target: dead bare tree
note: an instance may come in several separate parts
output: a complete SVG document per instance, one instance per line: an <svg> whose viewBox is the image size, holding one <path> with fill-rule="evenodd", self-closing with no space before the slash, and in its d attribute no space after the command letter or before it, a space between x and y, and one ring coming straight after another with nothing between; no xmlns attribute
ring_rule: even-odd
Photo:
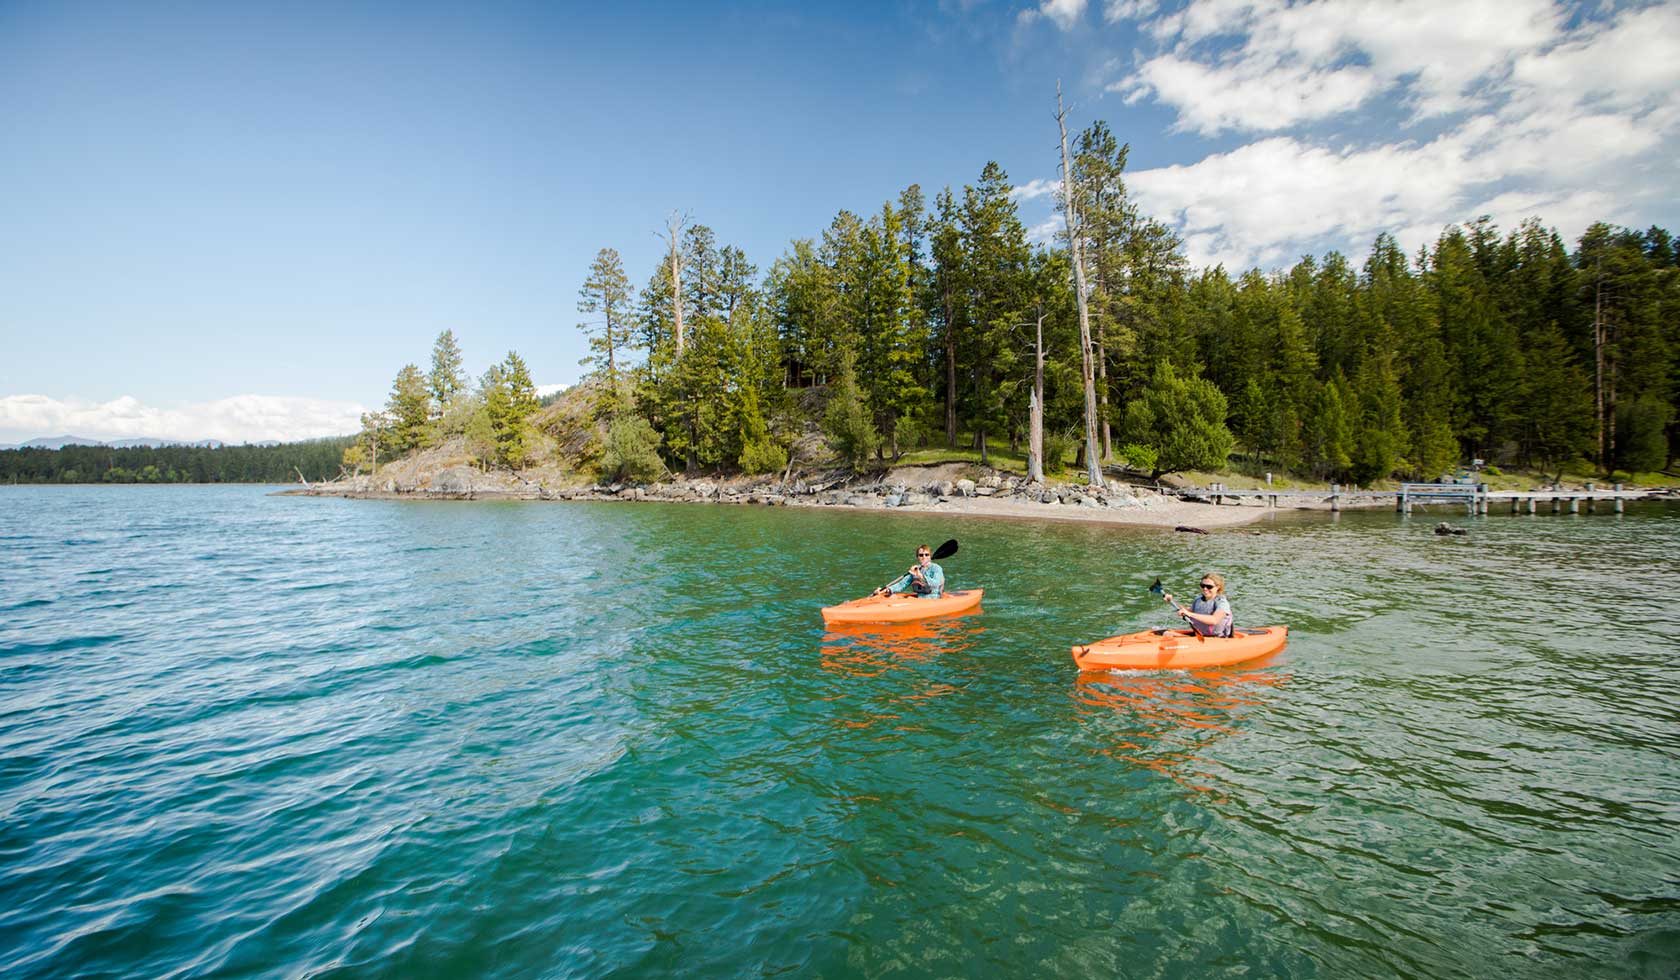
<svg viewBox="0 0 1680 980"><path fill-rule="evenodd" d="M1102 486L1101 461L1097 439L1097 406L1094 377L1094 363L1081 243L1082 234L1075 210L1065 119L1066 111L1062 102L1061 85L1058 79L1057 88L1058 111L1056 117L1059 124L1062 165L1062 193L1069 246L1074 271L1082 356L1082 376L1085 400L1086 458L1088 485L1095 487Z"/></svg>
<svg viewBox="0 0 1680 980"><path fill-rule="evenodd" d="M668 234L670 273L672 285L674 338L677 355L680 357L684 350L685 340L681 291L681 276L684 259L682 241L682 233L689 220L688 214L673 210L668 220Z"/></svg>

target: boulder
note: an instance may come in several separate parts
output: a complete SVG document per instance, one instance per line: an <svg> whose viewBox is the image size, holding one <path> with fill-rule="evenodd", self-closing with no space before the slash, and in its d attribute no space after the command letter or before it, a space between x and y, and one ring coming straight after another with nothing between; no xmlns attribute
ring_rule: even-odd
<svg viewBox="0 0 1680 980"><path fill-rule="evenodd" d="M474 479L477 474L476 470L466 466L455 466L442 470L432 478L431 488L434 492L460 494L471 492L474 486Z"/></svg>
<svg viewBox="0 0 1680 980"><path fill-rule="evenodd" d="M955 491L958 495L966 497L971 497L975 495L976 485L974 481L965 478L956 481L955 487Z"/></svg>

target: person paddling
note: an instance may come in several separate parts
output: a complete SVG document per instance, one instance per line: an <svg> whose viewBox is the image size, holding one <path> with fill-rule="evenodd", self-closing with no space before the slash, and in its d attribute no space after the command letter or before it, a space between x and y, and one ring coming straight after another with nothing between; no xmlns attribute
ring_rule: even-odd
<svg viewBox="0 0 1680 980"><path fill-rule="evenodd" d="M910 592L921 598L939 598L943 593L945 577L941 566L933 562L933 553L929 545L921 545L916 552L916 561L905 574L888 585L876 590L874 595L882 596Z"/></svg>
<svg viewBox="0 0 1680 980"><path fill-rule="evenodd" d="M1202 576L1199 585L1200 594L1193 599L1189 610L1177 604L1170 593L1163 594L1165 601L1174 605L1183 619L1198 633L1204 636L1229 637L1234 633L1234 616L1230 602L1224 591L1224 578L1217 574L1209 573Z"/></svg>

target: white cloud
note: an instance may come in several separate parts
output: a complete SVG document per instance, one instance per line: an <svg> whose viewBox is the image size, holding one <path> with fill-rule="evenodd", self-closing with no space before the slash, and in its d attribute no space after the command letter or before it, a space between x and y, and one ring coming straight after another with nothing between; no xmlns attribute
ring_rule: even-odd
<svg viewBox="0 0 1680 980"><path fill-rule="evenodd" d="M1083 16L1087 5L1087 0L1043 0L1036 8L1028 8L1022 11L1018 18L1020 23L1025 24L1042 17L1051 20L1063 31L1071 30Z"/></svg>
<svg viewBox="0 0 1680 980"><path fill-rule="evenodd" d="M1107 0L1104 9L1104 20L1111 24L1131 20L1138 20L1153 14L1158 6L1156 0Z"/></svg>
<svg viewBox="0 0 1680 980"><path fill-rule="evenodd" d="M571 386L569 384L562 383L558 384L548 384L536 386L534 390L538 398L544 398L548 396L565 390Z"/></svg>
<svg viewBox="0 0 1680 980"><path fill-rule="evenodd" d="M1498 83L1509 71L1514 58L1557 40L1564 14L1547 0L1346 0L1293 4L1277 0L1193 0L1184 9L1151 22L1144 29L1166 49L1141 59L1135 74L1109 86L1132 102L1147 96L1173 107L1179 114L1179 127L1210 135L1230 130L1271 132L1344 114L1391 90L1422 119L1464 110L1481 87Z"/></svg>
<svg viewBox="0 0 1680 980"><path fill-rule="evenodd" d="M55 399L44 395L26 394L0 397L0 437L9 442L20 442L39 437L73 435L105 441L129 438L152 438L187 442L210 439L231 443L298 440L350 434L359 430L364 406L351 402L247 394L172 408L151 407L127 395L105 403Z"/></svg>
<svg viewBox="0 0 1680 980"><path fill-rule="evenodd" d="M1178 128L1211 134L1234 128L1274 132L1358 107L1379 89L1379 80L1363 67L1301 71L1297 68L1253 61L1233 66L1211 66L1169 54L1146 61L1131 84L1121 89L1129 104L1153 93L1180 111Z"/></svg>
<svg viewBox="0 0 1680 980"><path fill-rule="evenodd" d="M1040 178L1012 188L1009 194L1018 202L1032 200L1044 196L1056 194L1060 188L1060 181L1056 179L1044 179Z"/></svg>
<svg viewBox="0 0 1680 980"><path fill-rule="evenodd" d="M1148 101L1174 110L1178 131L1206 134L1249 132L1259 138L1194 161L1129 174L1128 186L1144 212L1175 225L1193 264L1272 267L1332 247L1357 257L1380 231L1394 233L1409 252L1436 237L1444 225L1488 214L1506 230L1536 215L1571 239L1594 220L1638 223L1673 207L1673 161L1680 142L1680 5L1638 6L1600 15L1592 11L1571 28L1569 10L1545 0L1327 0L1192 0L1181 8L1142 23L1141 39L1158 47L1134 57L1132 74L1110 86L1131 104ZM1110 0L1106 15L1110 21L1152 17L1149 2ZM1316 126L1332 119L1344 132L1375 134L1327 141Z"/></svg>
<svg viewBox="0 0 1680 980"><path fill-rule="evenodd" d="M1050 244L1054 242L1056 236L1063 232L1065 225L1063 216L1058 212L1028 229L1026 233L1027 240L1034 244Z"/></svg>

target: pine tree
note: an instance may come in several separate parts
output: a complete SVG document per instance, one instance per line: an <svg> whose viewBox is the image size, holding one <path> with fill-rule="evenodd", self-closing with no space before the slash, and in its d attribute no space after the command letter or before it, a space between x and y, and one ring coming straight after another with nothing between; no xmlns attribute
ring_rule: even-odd
<svg viewBox="0 0 1680 980"><path fill-rule="evenodd" d="M452 330L446 330L439 334L434 344L430 373L427 379L434 417L441 417L447 412L451 403L466 387L466 381L462 372L463 358Z"/></svg>
<svg viewBox="0 0 1680 980"><path fill-rule="evenodd" d="M630 348L631 337L630 320L631 288L618 253L613 248L603 248L597 255L581 288L577 308L578 312L596 318L578 325L588 338L592 356L583 360L583 364L601 363L603 359L607 380L615 393L619 385L619 357Z"/></svg>
<svg viewBox="0 0 1680 980"><path fill-rule="evenodd" d="M391 420L391 430L388 437L391 452L396 453L421 447L425 442L426 428L430 412L431 395L425 378L415 364L408 364L401 369L395 379L387 404L386 412Z"/></svg>
<svg viewBox="0 0 1680 980"><path fill-rule="evenodd" d="M969 304L974 319L969 353L973 386L969 417L982 464L989 462L988 436L1007 430L1006 390L998 380L1014 374L1022 350L1017 338L1025 315L1029 251L1006 172L992 161L983 168L978 186L965 187L961 220Z"/></svg>

